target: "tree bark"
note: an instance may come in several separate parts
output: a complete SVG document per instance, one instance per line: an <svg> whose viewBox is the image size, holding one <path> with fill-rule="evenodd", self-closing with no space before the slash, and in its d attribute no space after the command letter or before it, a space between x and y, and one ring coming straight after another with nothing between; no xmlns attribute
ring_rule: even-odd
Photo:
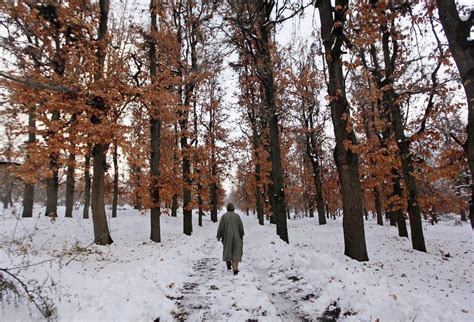
<svg viewBox="0 0 474 322"><path fill-rule="evenodd" d="M150 239L155 242L161 242L160 213L160 176L159 165L161 154L160 148L161 126L161 122L160 115L156 102L152 102L150 113L150 141L151 145L150 170L151 175L150 186L150 194L152 203L151 214L151 228ZM157 12L156 0L150 0L151 26L151 38L149 42L149 51L150 71L151 83L155 85L157 73L157 55L155 39L154 38L157 31L157 19L156 10Z"/></svg>
<svg viewBox="0 0 474 322"><path fill-rule="evenodd" d="M188 154L188 149L189 149L186 136L181 138L181 143L183 154L182 164L183 180L184 184L183 191L183 233L187 235L191 235L193 230L192 223L191 193L190 189L192 182L191 183L190 172L191 168L190 164L190 160Z"/></svg>
<svg viewBox="0 0 474 322"><path fill-rule="evenodd" d="M272 3L262 0L257 0L257 27L260 38L257 48L257 53L262 62L257 63L257 68L264 91L266 113L266 117L268 121L271 165L271 180L273 200L272 211L276 224L277 235L284 241L289 243L286 210L287 206L285 197L284 188L283 172L281 164L281 156L280 137L278 119L278 113L275 94L276 92L274 83L273 66L270 49L271 31L272 25L267 23L271 18Z"/></svg>
<svg viewBox="0 0 474 322"><path fill-rule="evenodd" d="M313 179L315 187L316 195L316 206L318 214L318 220L320 226L326 224L326 217L324 203L325 205L323 194L321 173L320 169L316 144L314 136L313 130L310 125L311 133L307 134L306 152L311 164L313 172Z"/></svg>
<svg viewBox="0 0 474 322"><path fill-rule="evenodd" d="M331 116L333 121L336 144L334 155L338 171L344 211L343 224L345 251L345 255L360 261L368 261L363 220L363 209L360 178L359 174L358 155L346 146L347 142L358 144L354 132L348 129L350 117L349 106L346 98L341 58L342 54L341 48L343 40L338 35L343 34L344 16L348 8L348 0L336 0L336 9L333 16L331 0L322 0L318 2L321 24L321 34L325 49L325 57L329 73L328 93L330 97Z"/></svg>
<svg viewBox="0 0 474 322"><path fill-rule="evenodd" d="M23 208L22 217L32 217L33 213L34 197L34 193L35 185L30 182L25 182L24 188L23 201ZM27 150L26 159L27 161L31 158L30 153L31 145L35 143L36 139L36 114L35 107L29 107L28 114L28 131Z"/></svg>
<svg viewBox="0 0 474 322"><path fill-rule="evenodd" d="M88 145L87 152L85 156L84 175L84 203L83 216L84 220L89 218L89 213L91 194L91 186L90 165L90 157L92 148L91 147L89 143Z"/></svg>
<svg viewBox="0 0 474 322"><path fill-rule="evenodd" d="M117 142L114 142L113 151L113 161L114 171L113 188L112 209L112 216L113 218L117 217L118 196L119 184L119 179L118 158L118 147Z"/></svg>
<svg viewBox="0 0 474 322"><path fill-rule="evenodd" d="M69 155L68 159L68 163L66 183L66 202L65 217L70 218L72 218L73 214L74 200L75 180L74 176L75 170L75 153L71 152Z"/></svg>
<svg viewBox="0 0 474 322"><path fill-rule="evenodd" d="M216 181L217 171L216 166L213 160L213 164L211 168L212 184L211 182L210 192L211 212L211 221L215 223L218 221L217 215L218 209L218 198L217 189L218 189Z"/></svg>
<svg viewBox="0 0 474 322"><path fill-rule="evenodd" d="M173 217L177 217L177 211L179 206L178 203L178 195L176 194L175 193L172 197L172 201L171 216Z"/></svg>
<svg viewBox="0 0 474 322"><path fill-rule="evenodd" d="M110 235L106 215L104 198L105 174L107 166L106 161L106 156L109 145L108 143L97 143L92 147L93 167L92 192L91 203L94 231L94 242L99 245L106 245L114 243ZM97 40L99 45L96 54L98 66L98 70L94 76L95 81L99 81L102 77L106 54L104 44L107 33L107 27L109 8L109 0L99 0L100 15L99 20L98 36ZM92 104L100 112L106 111L105 100L101 97L95 97ZM93 114L91 121L96 126L102 122L99 116Z"/></svg>
<svg viewBox="0 0 474 322"><path fill-rule="evenodd" d="M260 140L257 128L256 120L253 116L251 119L252 129L252 137L253 143L254 157L256 161L255 170L255 189L256 209L258 221L260 225L264 225L264 207L262 198L263 198L262 194L261 183L261 171L260 156L258 152L260 148Z"/></svg>
<svg viewBox="0 0 474 322"><path fill-rule="evenodd" d="M383 217L381 200L380 196L380 192L378 188L376 186L373 190L374 194L374 198L375 208L377 216L377 224L383 226Z"/></svg>
<svg viewBox="0 0 474 322"><path fill-rule="evenodd" d="M390 220L394 222L393 226L398 226L399 237L408 237L408 234L405 217L401 205L391 205L391 212L390 214L391 218ZM391 172L393 176L393 196L396 196L399 201L401 201L403 197L403 191L401 185L400 179L401 179L397 169L393 168L392 167Z"/></svg>
<svg viewBox="0 0 474 322"><path fill-rule="evenodd" d="M104 190L105 180L104 180L106 164L106 155L108 148L108 144L95 144L92 150L93 164L93 176L92 183L91 204L94 232L94 242L99 245L108 245L114 242L113 241L110 235L106 216L104 200Z"/></svg>
<svg viewBox="0 0 474 322"><path fill-rule="evenodd" d="M49 157L49 168L51 175L47 180L46 203L46 207L45 216L57 216L58 191L59 184L58 181L58 170L59 172L58 156L56 152L52 152ZM60 120L60 111L53 111L51 119L52 122ZM54 133L47 134L50 138L54 137Z"/></svg>
<svg viewBox="0 0 474 322"><path fill-rule="evenodd" d="M424 240L422 223L421 218L421 213L418 198L418 189L416 180L413 174L414 169L408 142L406 136L405 138L402 114L399 105L393 102L396 100L396 95L393 89L388 91L384 95L384 102L390 102L390 109L392 122L394 133L398 148L400 151L403 177L408 191L408 211L411 230L412 244L415 250L426 252L426 248ZM400 220L400 215L396 218Z"/></svg>
<svg viewBox="0 0 474 322"><path fill-rule="evenodd" d="M467 156L471 175L471 197L469 210L472 228L474 229L474 131L474 42L469 40L474 19L474 14L471 9L469 18L463 21L459 17L454 0L436 0L439 11L439 17L449 44L449 47L459 72L467 99L468 111L467 139L463 146L465 152Z"/></svg>

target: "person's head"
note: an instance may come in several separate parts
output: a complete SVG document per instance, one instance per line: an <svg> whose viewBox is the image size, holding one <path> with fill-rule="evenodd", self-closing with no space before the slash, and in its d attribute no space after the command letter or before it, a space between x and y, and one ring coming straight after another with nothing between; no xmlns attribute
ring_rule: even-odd
<svg viewBox="0 0 474 322"><path fill-rule="evenodd" d="M234 211L235 209L234 205L232 203L228 203L226 209L227 207L227 211Z"/></svg>

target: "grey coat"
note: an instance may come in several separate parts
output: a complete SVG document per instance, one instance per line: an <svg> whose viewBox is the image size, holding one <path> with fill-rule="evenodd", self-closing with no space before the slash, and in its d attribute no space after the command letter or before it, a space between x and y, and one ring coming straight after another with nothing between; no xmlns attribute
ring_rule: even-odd
<svg viewBox="0 0 474 322"><path fill-rule="evenodd" d="M242 258L243 252L243 242L244 230L242 221L239 215L233 211L229 211L221 217L217 233L217 239L220 240L222 239L223 247L223 261L235 261L240 262Z"/></svg>

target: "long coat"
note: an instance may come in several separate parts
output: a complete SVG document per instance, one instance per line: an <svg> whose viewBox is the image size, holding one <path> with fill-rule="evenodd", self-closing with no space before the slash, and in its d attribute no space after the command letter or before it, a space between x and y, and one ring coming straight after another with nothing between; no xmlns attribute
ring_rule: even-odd
<svg viewBox="0 0 474 322"><path fill-rule="evenodd" d="M220 240L222 239L223 247L223 261L235 261L240 262L242 258L243 252L243 242L244 230L242 221L239 215L233 211L229 211L221 217L217 233L217 239Z"/></svg>

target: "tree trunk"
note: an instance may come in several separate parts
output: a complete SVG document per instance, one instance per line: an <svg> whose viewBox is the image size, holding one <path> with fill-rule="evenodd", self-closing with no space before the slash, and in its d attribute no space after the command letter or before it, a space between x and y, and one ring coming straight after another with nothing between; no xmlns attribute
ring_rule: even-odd
<svg viewBox="0 0 474 322"><path fill-rule="evenodd" d="M463 208L460 213L461 219L461 221L467 222L467 219L466 214Z"/></svg>
<svg viewBox="0 0 474 322"><path fill-rule="evenodd" d="M152 101L150 111L150 141L151 145L150 170L151 177L150 184L150 193L152 205L151 212L151 226L150 239L155 242L161 242L160 213L160 176L159 165L161 154L160 148L161 124L160 114L155 102ZM149 42L149 50L150 72L151 83L155 85L157 73L157 56L155 39L157 30L157 14L156 0L150 0L151 30L151 38Z"/></svg>
<svg viewBox="0 0 474 322"><path fill-rule="evenodd" d="M270 182L267 187L267 195L271 209L275 208L274 207L275 200L273 190L273 186ZM276 216L272 214L270 214L269 218L270 224L275 224L275 226L277 222L276 220Z"/></svg>
<svg viewBox="0 0 474 322"><path fill-rule="evenodd" d="M471 30L474 20L474 14L471 9L469 19L460 20L456 5L455 0L436 0L439 11L439 17L449 44L449 47L459 72L467 99L468 111L467 139L463 146L468 159L471 176L471 182L470 186L471 190L470 211L471 225L474 230L474 225L473 221L474 215L474 43L470 38Z"/></svg>
<svg viewBox="0 0 474 322"><path fill-rule="evenodd" d="M260 225L264 225L264 206L262 198L261 177L261 171L260 156L258 152L260 145L260 140L257 128L256 119L253 117L251 121L252 127L252 139L253 143L254 157L256 161L255 170L255 191L256 209L258 221Z"/></svg>
<svg viewBox="0 0 474 322"><path fill-rule="evenodd" d="M312 151L308 151L308 154L313 171L313 178L315 187L316 195L316 206L318 214L318 219L319 225L323 225L327 223L326 218L324 203L323 193L322 188L322 182L320 170L318 160L313 160L313 157L310 155Z"/></svg>
<svg viewBox="0 0 474 322"><path fill-rule="evenodd" d="M176 194L175 193L172 197L172 201L171 216L173 217L177 217L177 211L179 206L178 203L178 195Z"/></svg>
<svg viewBox="0 0 474 322"><path fill-rule="evenodd" d="M380 192L378 188L376 186L373 190L374 194L374 200L377 218L377 224L383 226L383 221L382 206L380 196Z"/></svg>
<svg viewBox="0 0 474 322"><path fill-rule="evenodd" d="M75 179L74 175L75 171L75 155L74 153L70 153L68 159L67 177L66 182L66 202L65 217L70 218L72 218L73 214L74 201Z"/></svg>
<svg viewBox="0 0 474 322"><path fill-rule="evenodd" d="M104 200L104 186L105 180L104 180L106 164L106 155L108 148L108 144L97 144L92 148L93 166L92 190L91 197L91 203L94 232L94 242L99 245L108 245L114 242L110 235L106 216Z"/></svg>
<svg viewBox="0 0 474 322"><path fill-rule="evenodd" d="M105 174L107 165L106 162L106 156L109 145L108 143L97 143L92 147L93 169L92 190L91 203L94 231L94 242L99 245L106 245L114 243L110 235L106 215L104 198ZM100 14L97 40L99 44L96 55L98 64L98 70L94 77L95 81L99 81L102 77L103 70L106 52L102 43L104 42L107 34L107 27L109 8L109 0L99 0ZM107 110L103 97L95 97L93 104L95 108L102 112ZM92 115L91 122L97 126L102 122L100 116Z"/></svg>
<svg viewBox="0 0 474 322"><path fill-rule="evenodd" d="M321 34L325 48L325 56L329 74L328 93L330 97L331 116L333 121L336 144L334 154L339 176L339 181L342 198L344 216L343 217L343 225L345 249L345 255L360 261L368 261L365 238L361 186L359 175L358 155L347 146L347 141L357 145L357 141L353 131L349 130L349 123L350 119L349 106L345 94L344 77L342 69L342 62L341 39L330 41L335 37L343 32L344 17L348 4L347 0L336 0L336 10L333 17L331 0L322 0L318 2L321 24Z"/></svg>
<svg viewBox="0 0 474 322"><path fill-rule="evenodd" d="M270 47L271 33L271 25L267 23L271 18L271 12L267 6L271 5L263 0L258 0L257 5L258 11L257 26L260 36L260 43L257 49L261 62L256 66L259 70L260 78L264 90L266 114L269 128L269 137L271 165L271 180L273 197L272 212L275 218L277 227L277 235L284 241L288 243L289 241L287 226L286 208L287 208L284 191L284 187L283 172L281 164L281 153L277 106L276 102L273 69Z"/></svg>
<svg viewBox="0 0 474 322"><path fill-rule="evenodd" d="M33 213L34 197L34 188L35 188L34 184L29 182L25 182L23 200L23 210L22 217L32 217ZM26 159L29 160L31 156L30 157L30 153L31 145L35 143L36 139L36 114L35 107L29 107L28 116L28 127L29 127L28 131L27 152Z"/></svg>
<svg viewBox="0 0 474 322"><path fill-rule="evenodd" d="M191 193L190 187L192 183L190 176L190 160L188 154L188 146L186 137L181 137L181 144L183 152L182 167L184 188L183 186L183 233L187 235L191 235L193 230L192 223Z"/></svg>
<svg viewBox="0 0 474 322"><path fill-rule="evenodd" d="M150 239L155 242L161 242L160 221L160 198L159 177L160 173L159 169L160 155L160 143L161 121L159 118L150 118L150 129L151 137L150 135L151 147L150 170L151 173L150 194L152 200L151 217L151 228Z"/></svg>
<svg viewBox="0 0 474 322"><path fill-rule="evenodd" d="M202 226L202 220L204 215L203 206L202 190L202 186L199 182L198 187L198 197L197 195L198 203L198 224L201 228Z"/></svg>
<svg viewBox="0 0 474 322"><path fill-rule="evenodd" d="M416 180L413 174L414 171L409 147L409 143L405 137L402 114L399 105L392 103L397 99L393 89L388 91L384 95L384 101L391 102L390 107L391 116L394 133L398 148L400 150L403 176L408 190L408 211L411 230L412 244L415 250L426 252L426 248L424 240L422 223L421 218L421 213L418 198L418 190Z"/></svg>
<svg viewBox="0 0 474 322"><path fill-rule="evenodd" d="M390 220L394 222L393 226L398 226L399 237L408 237L408 233L404 214L402 208L400 204L391 205L391 210L392 208ZM403 197L403 191L401 185L401 179L398 170L392 167L391 171L393 178L393 196L399 199L399 204Z"/></svg>
<svg viewBox="0 0 474 322"><path fill-rule="evenodd" d="M33 212L34 196L34 184L26 182L24 187L23 202L23 208L22 217L32 217Z"/></svg>
<svg viewBox="0 0 474 322"><path fill-rule="evenodd" d="M218 197L217 192L218 186L217 188L217 183L215 182L217 173L216 172L215 165L213 165L211 171L211 175L213 179L212 184L211 182L210 192L211 212L211 221L215 223L218 221L217 215L218 209Z"/></svg>
<svg viewBox="0 0 474 322"><path fill-rule="evenodd" d="M118 194L119 179L118 158L118 147L117 142L114 142L113 153L114 176L113 183L113 189L112 210L112 216L113 218L117 217Z"/></svg>
<svg viewBox="0 0 474 322"><path fill-rule="evenodd" d="M52 175L47 179L46 204L46 208L45 215L48 216L52 215L53 216L57 216L58 191L59 184L58 181L58 156L56 152L52 152L49 157L50 161L49 162L49 169ZM60 120L60 112L55 110L52 114L51 120L52 122ZM51 133L50 136L54 136L54 133Z"/></svg>
<svg viewBox="0 0 474 322"><path fill-rule="evenodd" d="M88 145L87 154L86 152L85 159L85 163L84 168L85 166L84 175L84 203L83 216L84 220L89 218L89 213L91 194L91 187L90 166L90 161L91 147L92 146Z"/></svg>
<svg viewBox="0 0 474 322"><path fill-rule="evenodd" d="M318 214L318 220L320 226L326 224L326 217L324 203L325 205L323 194L321 173L318 154L319 155L316 144L316 140L313 130L312 112L308 117L312 118L305 125L310 132L306 134L306 153L310 161L312 167L313 175L313 179L315 187L316 195L316 206Z"/></svg>

